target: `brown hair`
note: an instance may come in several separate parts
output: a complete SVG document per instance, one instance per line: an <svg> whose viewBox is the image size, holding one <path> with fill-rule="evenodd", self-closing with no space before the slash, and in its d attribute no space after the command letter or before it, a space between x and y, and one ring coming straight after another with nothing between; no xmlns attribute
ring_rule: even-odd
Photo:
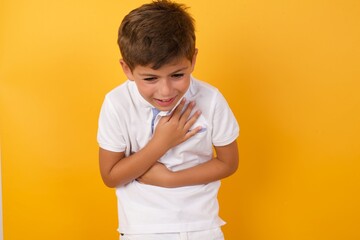
<svg viewBox="0 0 360 240"><path fill-rule="evenodd" d="M137 65L146 66L150 65L154 69L158 69L163 65L179 57L185 57L191 61L195 52L195 43L196 39L194 25L194 20L187 11L187 7L181 4L175 3L168 0L156 0L151 3L142 5L142 6L131 11L123 20L119 28L118 37L118 43L122 57L126 64L133 70Z"/></svg>

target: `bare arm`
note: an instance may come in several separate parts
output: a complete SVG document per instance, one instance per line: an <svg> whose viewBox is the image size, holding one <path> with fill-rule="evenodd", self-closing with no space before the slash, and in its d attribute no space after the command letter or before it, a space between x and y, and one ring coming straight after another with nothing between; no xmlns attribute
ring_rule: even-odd
<svg viewBox="0 0 360 240"><path fill-rule="evenodd" d="M175 187L187 186L191 185L204 184L214 181L222 179L229 176L234 173L237 169L238 165L238 151L237 144L236 139L235 141L226 146L216 147L215 148L217 155L218 156L205 163L195 166L191 168L175 172L168 170L164 165L160 164L156 164L151 168L142 176L138 180L143 183L153 185L170 188Z"/></svg>
<svg viewBox="0 0 360 240"><path fill-rule="evenodd" d="M114 187L128 183L142 175L147 171L171 148L185 141L197 133L200 129L198 128L188 131L198 118L201 113L197 112L187 120L195 104L190 104L181 115L181 111L184 107L184 101L182 101L174 111L172 115L161 118L155 130L154 136L152 138L144 148L130 156L126 157L124 152L112 152L100 148L99 155L100 173L105 184L109 187Z"/></svg>
<svg viewBox="0 0 360 240"><path fill-rule="evenodd" d="M119 185L123 185L133 180L137 177L141 175L149 169L166 151L164 148L157 147L156 142L150 141L143 149L136 153L126 158L124 152L113 152L105 150L100 147L99 151L100 173L105 184L109 187L115 187Z"/></svg>

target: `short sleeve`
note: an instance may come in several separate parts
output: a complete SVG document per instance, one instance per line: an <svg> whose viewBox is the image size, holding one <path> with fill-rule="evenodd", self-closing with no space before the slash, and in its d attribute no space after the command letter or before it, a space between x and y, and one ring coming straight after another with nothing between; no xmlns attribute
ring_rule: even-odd
<svg viewBox="0 0 360 240"><path fill-rule="evenodd" d="M214 146L224 146L229 144L233 142L239 135L239 126L236 119L227 102L223 96L220 92L218 92L214 102L215 106L213 118L213 123L212 140Z"/></svg>
<svg viewBox="0 0 360 240"><path fill-rule="evenodd" d="M105 97L105 99L101 108L98 124L98 128L97 139L99 146L104 149L115 152L124 152L126 148L126 143L121 130L121 121L112 104L109 98Z"/></svg>

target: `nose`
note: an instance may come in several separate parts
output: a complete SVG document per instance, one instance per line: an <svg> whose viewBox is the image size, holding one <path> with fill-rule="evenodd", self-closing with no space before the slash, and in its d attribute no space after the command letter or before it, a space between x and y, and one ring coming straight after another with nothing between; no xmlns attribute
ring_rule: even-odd
<svg viewBox="0 0 360 240"><path fill-rule="evenodd" d="M162 97L171 97L171 94L172 88L170 80L166 79L163 79L161 82L159 89L159 92Z"/></svg>

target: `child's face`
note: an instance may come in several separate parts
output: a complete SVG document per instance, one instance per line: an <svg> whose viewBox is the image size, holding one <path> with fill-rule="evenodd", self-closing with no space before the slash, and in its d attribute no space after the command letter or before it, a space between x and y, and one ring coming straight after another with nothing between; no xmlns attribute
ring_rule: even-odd
<svg viewBox="0 0 360 240"><path fill-rule="evenodd" d="M125 62L121 60L121 64L125 73L129 79L135 82L139 91L143 98L159 110L164 111L171 110L184 95L189 87L190 81L190 76L194 68L196 57L195 53L192 63L185 57L164 65L160 69L155 70L148 66L137 66L131 71L128 67Z"/></svg>

